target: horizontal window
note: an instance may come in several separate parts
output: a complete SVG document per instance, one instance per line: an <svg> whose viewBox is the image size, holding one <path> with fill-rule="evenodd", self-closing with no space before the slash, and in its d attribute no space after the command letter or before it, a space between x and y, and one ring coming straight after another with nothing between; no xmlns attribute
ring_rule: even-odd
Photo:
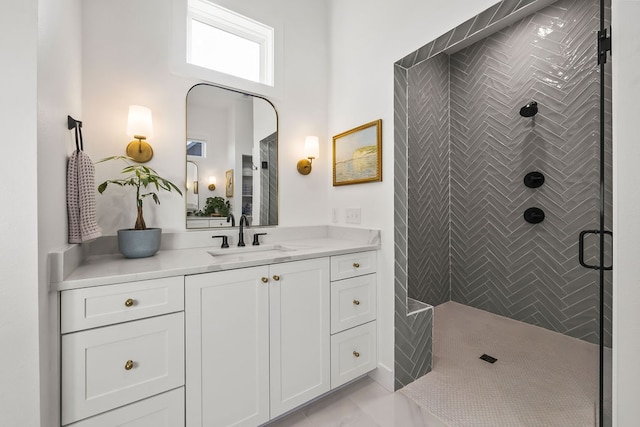
<svg viewBox="0 0 640 427"><path fill-rule="evenodd" d="M187 62L191 64L267 85L273 86L274 42L274 30L270 27L244 16L204 0L189 0L188 4L187 27Z"/></svg>

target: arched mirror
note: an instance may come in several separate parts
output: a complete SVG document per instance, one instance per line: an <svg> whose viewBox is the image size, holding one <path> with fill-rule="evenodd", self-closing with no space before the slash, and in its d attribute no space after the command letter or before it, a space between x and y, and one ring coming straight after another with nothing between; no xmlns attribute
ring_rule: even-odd
<svg viewBox="0 0 640 427"><path fill-rule="evenodd" d="M226 220L228 213L232 213L236 220L245 214L251 226L272 226L278 224L278 191L277 114L272 104L263 98L207 84L199 84L192 87L187 95L186 121L187 127L187 188L196 188L197 193L187 190L186 225L188 229L200 228L225 227L230 225Z"/></svg>

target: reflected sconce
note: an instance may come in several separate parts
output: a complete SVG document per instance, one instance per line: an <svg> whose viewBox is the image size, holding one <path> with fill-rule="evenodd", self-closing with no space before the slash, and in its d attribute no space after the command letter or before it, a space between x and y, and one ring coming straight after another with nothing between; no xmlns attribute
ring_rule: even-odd
<svg viewBox="0 0 640 427"><path fill-rule="evenodd" d="M208 188L210 191L214 191L216 187L215 184L216 184L216 180L215 176L210 176L209 179L209 183Z"/></svg>
<svg viewBox="0 0 640 427"><path fill-rule="evenodd" d="M199 188L198 181L196 180L194 181L193 182L193 192L194 194L198 194L199 190L198 186Z"/></svg>
<svg viewBox="0 0 640 427"><path fill-rule="evenodd" d="M152 137L152 115L151 110L147 107L132 104L129 108L127 130L127 134L136 139L129 143L126 149L126 154L137 162L142 163L148 162L153 156L153 149L146 141L147 137Z"/></svg>
<svg viewBox="0 0 640 427"><path fill-rule="evenodd" d="M317 159L319 156L319 138L316 136L307 136L305 139L305 146L304 150L306 158L302 159L297 162L297 169L299 173L303 175L307 175L311 172L312 168L312 163L313 159Z"/></svg>

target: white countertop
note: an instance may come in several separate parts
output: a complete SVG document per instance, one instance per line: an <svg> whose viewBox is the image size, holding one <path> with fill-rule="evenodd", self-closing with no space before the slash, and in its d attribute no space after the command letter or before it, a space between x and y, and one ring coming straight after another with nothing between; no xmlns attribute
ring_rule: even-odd
<svg viewBox="0 0 640 427"><path fill-rule="evenodd" d="M289 240L255 247L249 245L244 248L232 247L228 249L222 249L218 246L166 250L162 250L152 257L137 259L128 259L119 254L89 256L63 280L51 283L51 291L61 291L80 288L181 275L195 274L307 259L379 249L379 238L366 241L344 240L333 237ZM212 256L209 251L226 254L220 257ZM263 255L257 252L264 249Z"/></svg>

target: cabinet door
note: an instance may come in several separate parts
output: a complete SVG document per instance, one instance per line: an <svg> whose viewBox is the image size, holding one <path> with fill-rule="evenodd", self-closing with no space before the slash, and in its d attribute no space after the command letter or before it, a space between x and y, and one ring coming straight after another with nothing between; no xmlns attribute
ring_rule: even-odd
<svg viewBox="0 0 640 427"><path fill-rule="evenodd" d="M275 417L328 391L330 387L330 305L329 258L316 259L271 265L270 299L271 375L271 418Z"/></svg>
<svg viewBox="0 0 640 427"><path fill-rule="evenodd" d="M188 276L185 281L186 329L186 418L188 426L256 426L269 420L269 345L268 284L260 280L268 277L268 266Z"/></svg>

